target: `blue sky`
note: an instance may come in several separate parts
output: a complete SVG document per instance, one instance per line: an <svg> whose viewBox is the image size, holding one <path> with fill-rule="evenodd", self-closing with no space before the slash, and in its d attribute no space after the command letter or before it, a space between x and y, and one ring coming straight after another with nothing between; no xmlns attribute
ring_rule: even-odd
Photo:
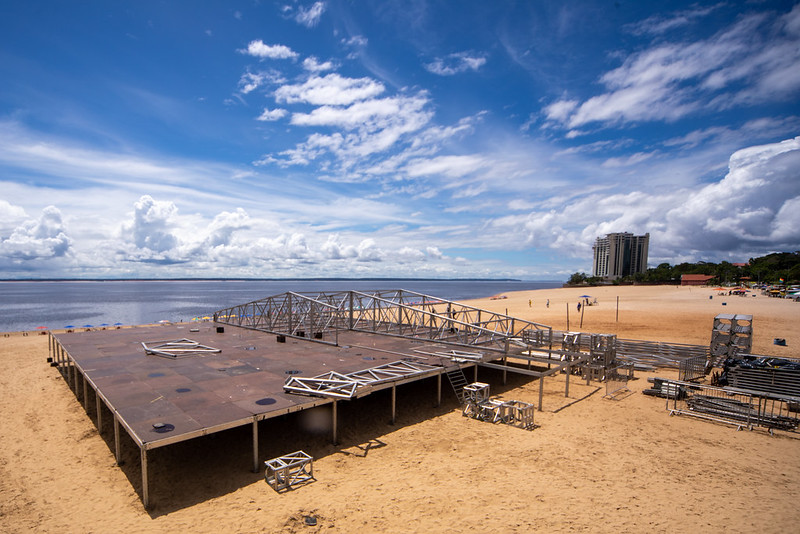
<svg viewBox="0 0 800 534"><path fill-rule="evenodd" d="M575 271L591 272L591 245L597 236L616 231L651 234L649 266L686 261L742 261L771 252L800 250L800 5L790 2L446 2L328 2L3 2L0 12L0 278L57 277L505 277L564 280Z"/></svg>

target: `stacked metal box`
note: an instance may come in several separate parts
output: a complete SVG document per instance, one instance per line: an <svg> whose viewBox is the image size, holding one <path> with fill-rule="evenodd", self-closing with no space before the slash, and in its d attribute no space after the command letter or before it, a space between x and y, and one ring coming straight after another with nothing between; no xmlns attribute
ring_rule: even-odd
<svg viewBox="0 0 800 534"><path fill-rule="evenodd" d="M718 360L734 356L738 354L750 354L752 345L752 330L753 316L741 314L720 314L715 317L712 332L710 350L712 358Z"/></svg>

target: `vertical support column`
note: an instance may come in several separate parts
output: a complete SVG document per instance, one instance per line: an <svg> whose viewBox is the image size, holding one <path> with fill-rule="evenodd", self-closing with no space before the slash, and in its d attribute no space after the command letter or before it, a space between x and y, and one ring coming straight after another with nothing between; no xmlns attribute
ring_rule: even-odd
<svg viewBox="0 0 800 534"><path fill-rule="evenodd" d="M396 386L393 382L391 390L391 420L390 424L394 425L396 421Z"/></svg>
<svg viewBox="0 0 800 534"><path fill-rule="evenodd" d="M333 445L338 445L338 430L337 428L338 424L338 420L337 407L338 401L334 399L332 410L332 431Z"/></svg>
<svg viewBox="0 0 800 534"><path fill-rule="evenodd" d="M98 433L102 434L102 401L100 395L97 394L97 390L95 390L96 407L97 415L96 413L97 419L97 423Z"/></svg>
<svg viewBox="0 0 800 534"><path fill-rule="evenodd" d="M568 397L569 391L569 384L571 372L571 366L569 363L566 367L566 376L565 393L565 397Z"/></svg>
<svg viewBox="0 0 800 534"><path fill-rule="evenodd" d="M118 466L122 465L121 455L120 432L120 428L118 416L115 412L114 415L114 428L115 450L115 456L116 462Z"/></svg>
<svg viewBox="0 0 800 534"><path fill-rule="evenodd" d="M442 373L437 374L437 400L436 407L437 407L441 406L442 396Z"/></svg>
<svg viewBox="0 0 800 534"><path fill-rule="evenodd" d="M540 380L539 385L539 396L538 411L542 411L543 397L543 390L544 376L541 376L539 380Z"/></svg>
<svg viewBox="0 0 800 534"><path fill-rule="evenodd" d="M84 407L88 415L88 382L86 379L85 375L82 375L83 389L83 395Z"/></svg>
<svg viewBox="0 0 800 534"><path fill-rule="evenodd" d="M477 362L474 366L474 378L473 382L477 382L478 380L478 365Z"/></svg>
<svg viewBox="0 0 800 534"><path fill-rule="evenodd" d="M308 326L306 335L307 335L309 339L314 339L314 312L315 302L308 302L309 309L308 316L309 318L308 322Z"/></svg>
<svg viewBox="0 0 800 534"><path fill-rule="evenodd" d="M287 293L287 298L288 320L288 334L293 336L294 329L294 325L292 305L292 298L291 293Z"/></svg>
<svg viewBox="0 0 800 534"><path fill-rule="evenodd" d="M77 398L79 393L78 388L79 387L78 380L78 372L77 367L74 361L72 361L72 366L74 382L73 384L76 397Z"/></svg>
<svg viewBox="0 0 800 534"><path fill-rule="evenodd" d="M503 360L504 369L503 370L503 382L502 380L503 385L507 385L507 355L504 355Z"/></svg>
<svg viewBox="0 0 800 534"><path fill-rule="evenodd" d="M148 468L147 450L146 450L143 445L140 449L141 468L142 482L142 499L145 509L149 508L149 491Z"/></svg>
<svg viewBox="0 0 800 534"><path fill-rule="evenodd" d="M253 472L256 473L260 472L258 449L258 420L255 416L252 425L252 434L253 456Z"/></svg>
<svg viewBox="0 0 800 534"><path fill-rule="evenodd" d="M354 313L353 309L354 305L354 298L353 291L349 291L349 309L348 326L348 330L353 330L354 326Z"/></svg>

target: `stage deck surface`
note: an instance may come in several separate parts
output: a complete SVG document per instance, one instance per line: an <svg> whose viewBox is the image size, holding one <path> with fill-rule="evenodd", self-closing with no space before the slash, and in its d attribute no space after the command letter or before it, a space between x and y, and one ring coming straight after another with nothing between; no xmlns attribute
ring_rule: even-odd
<svg viewBox="0 0 800 534"><path fill-rule="evenodd" d="M54 335L88 382L143 448L150 449L209 433L331 402L331 399L286 393L282 387L289 376L312 377L331 371L348 374L408 358L430 365L440 365L441 360L415 351L434 353L449 350L441 344L351 331L340 332L337 346L287 336L285 344L277 341L277 335L225 325L223 333L218 333L216 323L188 323L104 330L68 332ZM150 344L186 338L222 352L173 358L146 354L142 343ZM440 373L436 371L419 375L416 380Z"/></svg>

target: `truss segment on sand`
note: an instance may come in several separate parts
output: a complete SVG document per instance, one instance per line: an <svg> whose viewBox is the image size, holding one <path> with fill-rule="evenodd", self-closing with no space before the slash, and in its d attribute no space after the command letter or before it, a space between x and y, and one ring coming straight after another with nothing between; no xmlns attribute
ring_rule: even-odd
<svg viewBox="0 0 800 534"><path fill-rule="evenodd" d="M214 315L215 322L293 337L307 338L326 343L337 344L338 331L354 331L454 344L505 353L512 349L550 346L552 339L552 327L459 303L403 289L399 290L322 292L311 294L289 292L217 311Z"/></svg>

